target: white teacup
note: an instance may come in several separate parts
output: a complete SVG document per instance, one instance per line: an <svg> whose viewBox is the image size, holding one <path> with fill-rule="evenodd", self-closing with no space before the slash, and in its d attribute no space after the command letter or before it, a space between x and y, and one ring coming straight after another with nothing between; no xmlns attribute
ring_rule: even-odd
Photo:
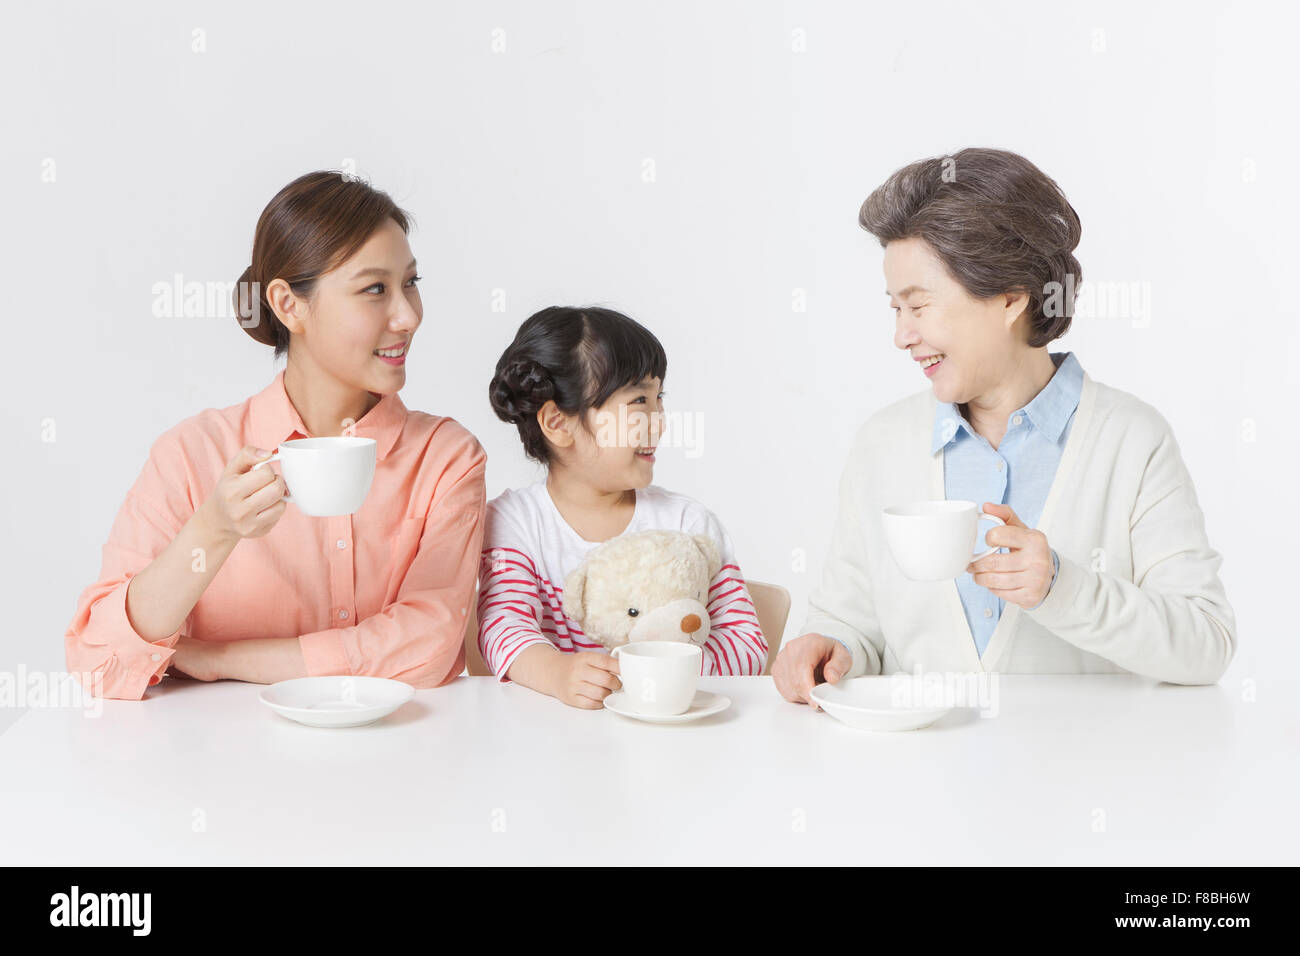
<svg viewBox="0 0 1300 956"><path fill-rule="evenodd" d="M252 467L256 468L278 459L289 494L284 497L306 514L314 516L335 516L355 513L362 505L371 485L376 465L376 440L369 438L339 436L296 439L281 443L276 453Z"/></svg>
<svg viewBox="0 0 1300 956"><path fill-rule="evenodd" d="M972 553L977 543L978 521L986 520L1002 526L1006 523L996 516L982 513L975 502L960 500L936 500L893 506L882 510L882 524L889 547L904 576L914 581L938 581L955 578L963 573L969 563L997 552L996 547L979 554Z"/></svg>
<svg viewBox="0 0 1300 956"><path fill-rule="evenodd" d="M686 713L694 699L701 666L702 651L699 645L687 642L643 641L615 647L612 653L619 661L619 677L630 708L640 713L655 716L668 716Z"/></svg>

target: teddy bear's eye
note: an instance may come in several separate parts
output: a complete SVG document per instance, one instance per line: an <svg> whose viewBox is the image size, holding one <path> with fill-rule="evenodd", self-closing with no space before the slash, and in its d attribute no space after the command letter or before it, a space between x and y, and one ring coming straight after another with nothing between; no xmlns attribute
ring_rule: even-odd
<svg viewBox="0 0 1300 956"><path fill-rule="evenodd" d="M628 615L631 617L635 617L639 615L639 610L635 608L628 608Z"/></svg>

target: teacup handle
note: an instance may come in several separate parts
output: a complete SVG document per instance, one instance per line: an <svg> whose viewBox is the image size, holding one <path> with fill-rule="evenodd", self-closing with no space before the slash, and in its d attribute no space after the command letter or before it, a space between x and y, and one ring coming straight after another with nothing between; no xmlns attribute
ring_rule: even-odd
<svg viewBox="0 0 1300 956"><path fill-rule="evenodd" d="M254 470L270 463L270 462L280 460L281 455L278 451L268 457L254 464L250 470ZM287 492L282 500L289 502L294 501Z"/></svg>
<svg viewBox="0 0 1300 956"><path fill-rule="evenodd" d="M978 520L982 521L985 520L993 522L999 526L1005 526L1006 522L1002 519L994 515L980 512ZM999 549L995 547L981 554L976 555L971 558L972 562L980 560L993 554L997 553Z"/></svg>

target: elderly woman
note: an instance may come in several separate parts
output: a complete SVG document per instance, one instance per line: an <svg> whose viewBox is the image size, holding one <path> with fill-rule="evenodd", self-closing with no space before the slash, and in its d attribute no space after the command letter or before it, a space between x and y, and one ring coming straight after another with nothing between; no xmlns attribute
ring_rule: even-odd
<svg viewBox="0 0 1300 956"><path fill-rule="evenodd" d="M1049 352L1049 344L1067 331L1081 269L1073 254L1081 233L1079 218L1055 182L1022 156L1000 150L966 149L951 157L922 160L898 170L863 203L859 222L883 245L886 290L896 317L894 345L915 362L931 387L878 411L858 430L840 485L839 515L821 584L813 591L803 634L783 648L772 670L777 689L790 701L811 703L810 691L820 681L896 672L1136 673L1184 685L1216 682L1236 650L1235 620L1218 575L1221 558L1209 545L1196 495L1169 425L1157 411L1134 396L1092 380L1072 353ZM955 581L917 582L904 578L884 540L882 508L923 499L970 499L1007 523L986 532L986 546L1003 550L974 561Z"/></svg>

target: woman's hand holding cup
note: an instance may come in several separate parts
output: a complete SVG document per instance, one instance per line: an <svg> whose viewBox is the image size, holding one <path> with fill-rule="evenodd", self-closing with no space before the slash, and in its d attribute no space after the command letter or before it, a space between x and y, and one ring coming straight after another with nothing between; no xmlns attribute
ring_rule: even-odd
<svg viewBox="0 0 1300 956"><path fill-rule="evenodd" d="M1008 505L985 503L982 511L1002 519L1006 525L992 528L985 534L985 542L991 548L1010 548L1011 552L991 554L970 563L967 568L976 584L984 587L1001 599L1027 609L1036 607L1044 600L1050 588L1054 573L1054 564L1050 547L1046 537L1041 531L1027 527Z"/></svg>
<svg viewBox="0 0 1300 956"><path fill-rule="evenodd" d="M283 477L269 468L254 468L256 464L268 458L273 453L245 445L227 464L213 491L200 507L209 528L218 536L230 540L262 536L268 533L285 512L287 490Z"/></svg>

